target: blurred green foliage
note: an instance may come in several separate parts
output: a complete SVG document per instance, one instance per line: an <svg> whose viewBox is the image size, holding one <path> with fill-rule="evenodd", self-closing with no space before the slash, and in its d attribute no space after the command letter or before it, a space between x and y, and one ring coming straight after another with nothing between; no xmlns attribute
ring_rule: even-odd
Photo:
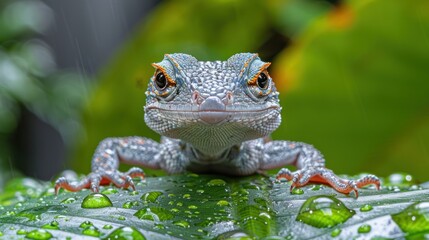
<svg viewBox="0 0 429 240"><path fill-rule="evenodd" d="M83 77L73 73L61 72L56 69L54 58L50 49L45 43L37 38L37 34L44 32L53 20L53 12L41 1L18 0L20 1L1 1L0 6L0 126L0 173L6 162L13 163L12 150L10 143L10 136L16 128L19 121L21 111L25 108L37 115L38 117L52 125L61 133L65 141L70 141L70 137L79 129L79 119L82 104L86 97L81 95L86 91ZM5 174L0 174L0 187L2 179Z"/></svg>
<svg viewBox="0 0 429 240"><path fill-rule="evenodd" d="M428 69L429 51L429 2L422 0L411 1L391 0L351 0L334 7L326 2L293 0L287 1L236 1L217 0L213 1L163 1L107 67L100 77L99 85L85 111L85 134L78 142L76 153L72 160L74 168L82 172L89 172L91 155L99 141L106 137L116 136L139 135L158 139L157 135L145 126L143 119L144 94L147 82L153 72L150 63L160 61L165 53L182 52L191 54L202 60L224 60L236 52L259 52L262 59L274 61L270 72L281 92L284 123L274 134L274 139L289 139L312 143L326 155L328 167L339 173L351 174L364 171L385 175L392 172L406 171L423 180L427 180L425 169L429 169L429 94ZM290 44L277 44L279 39Z"/></svg>

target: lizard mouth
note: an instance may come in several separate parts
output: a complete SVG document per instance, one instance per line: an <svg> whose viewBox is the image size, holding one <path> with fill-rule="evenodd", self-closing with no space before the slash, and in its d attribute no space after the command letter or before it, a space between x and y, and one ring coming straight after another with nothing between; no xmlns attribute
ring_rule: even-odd
<svg viewBox="0 0 429 240"><path fill-rule="evenodd" d="M164 115L169 118L182 118L199 120L204 123L211 125L218 124L232 120L240 121L241 120L257 119L273 111L280 113L281 107L279 106L270 106L262 109L240 110L202 110L194 109L196 110L180 109L168 109L152 106L154 107L147 107L146 110L156 110L165 113Z"/></svg>

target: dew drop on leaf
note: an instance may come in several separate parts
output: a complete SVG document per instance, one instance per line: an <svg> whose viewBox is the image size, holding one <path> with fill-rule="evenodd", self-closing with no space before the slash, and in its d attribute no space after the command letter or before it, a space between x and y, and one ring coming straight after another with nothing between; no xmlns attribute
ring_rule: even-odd
<svg viewBox="0 0 429 240"><path fill-rule="evenodd" d="M226 182L224 180L220 179L214 179L210 180L207 184L207 186L211 187L218 186L225 186L226 184Z"/></svg>
<svg viewBox="0 0 429 240"><path fill-rule="evenodd" d="M305 201L301 207L298 215L296 219L298 221L300 221L312 226L320 228L332 227L344 222L355 214L355 211L347 208L341 201L334 197L321 195L322 196L317 196L311 197Z"/></svg>
<svg viewBox="0 0 429 240"><path fill-rule="evenodd" d="M140 240L144 240L146 239L143 234L139 232L139 231L132 227L130 227L124 226L126 227L122 227L115 230L105 238L102 239L127 239Z"/></svg>
<svg viewBox="0 0 429 240"><path fill-rule="evenodd" d="M155 203L160 196L164 194L163 193L159 191L151 191L153 192L148 192L144 194L143 195L141 198L143 201L148 202Z"/></svg>
<svg viewBox="0 0 429 240"><path fill-rule="evenodd" d="M17 230L16 234L19 235L26 235L27 233L28 232L24 229L21 229Z"/></svg>
<svg viewBox="0 0 429 240"><path fill-rule="evenodd" d="M189 222L188 222L184 220L177 220L179 221L174 221L173 224L177 226L185 228L189 228L190 226Z"/></svg>
<svg viewBox="0 0 429 240"><path fill-rule="evenodd" d="M81 207L84 208L101 208L114 206L113 205L111 201L106 195L99 193L92 193L87 196L86 196L82 202Z"/></svg>
<svg viewBox="0 0 429 240"><path fill-rule="evenodd" d="M48 224L43 225L42 228L47 229L51 229L58 230L59 228L59 224L58 222L54 220L55 221L52 221Z"/></svg>
<svg viewBox="0 0 429 240"><path fill-rule="evenodd" d="M70 204L76 201L76 198L72 197L68 198L67 198L61 201L61 203L66 204Z"/></svg>
<svg viewBox="0 0 429 240"><path fill-rule="evenodd" d="M52 238L52 234L49 232L45 230L41 229L38 229L31 231L27 233L25 237L29 239L40 240L46 240Z"/></svg>
<svg viewBox="0 0 429 240"><path fill-rule="evenodd" d="M88 226L88 227L82 230L82 232L84 235L98 237L100 236L100 232L96 227L92 226Z"/></svg>
<svg viewBox="0 0 429 240"><path fill-rule="evenodd" d="M103 229L108 229L106 230L111 229L114 227L112 225L108 224L107 224L103 226Z"/></svg>
<svg viewBox="0 0 429 240"><path fill-rule="evenodd" d="M174 216L170 211L164 208L160 207L151 207L149 208L145 208L141 209L134 214L134 216L139 217L137 218L147 220L154 221L165 221L173 218Z"/></svg>
<svg viewBox="0 0 429 240"><path fill-rule="evenodd" d="M81 223L79 227L82 228L86 228L90 226L93 226L93 223L89 221L85 221Z"/></svg>
<svg viewBox="0 0 429 240"><path fill-rule="evenodd" d="M110 188L105 189L100 193L108 195L109 194L114 194L118 193L118 190L115 188L110 187Z"/></svg>
<svg viewBox="0 0 429 240"><path fill-rule="evenodd" d="M220 200L215 204L222 207L229 206L230 204L228 201L224 200Z"/></svg>
<svg viewBox="0 0 429 240"><path fill-rule="evenodd" d="M411 234L429 231L429 202L420 202L411 205L402 211L396 214L392 215L392 218L405 233Z"/></svg>
<svg viewBox="0 0 429 240"><path fill-rule="evenodd" d="M340 235L341 233L341 229L334 229L331 233L331 237L336 237Z"/></svg>
<svg viewBox="0 0 429 240"><path fill-rule="evenodd" d="M294 188L291 193L294 195L302 195L304 192L302 189L298 188Z"/></svg>
<svg viewBox="0 0 429 240"><path fill-rule="evenodd" d="M372 210L373 209L372 205L368 204L366 204L364 205L360 208L361 213L362 212L367 212Z"/></svg>
<svg viewBox="0 0 429 240"><path fill-rule="evenodd" d="M371 231L371 226L367 224L365 224L361 225L358 229L358 233L367 233Z"/></svg>

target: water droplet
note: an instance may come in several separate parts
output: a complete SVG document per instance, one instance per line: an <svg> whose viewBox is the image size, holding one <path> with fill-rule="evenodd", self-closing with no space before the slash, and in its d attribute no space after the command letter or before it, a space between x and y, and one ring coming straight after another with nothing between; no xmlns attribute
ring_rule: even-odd
<svg viewBox="0 0 429 240"><path fill-rule="evenodd" d="M182 207L183 205L183 203L182 202L178 202L176 205L179 207Z"/></svg>
<svg viewBox="0 0 429 240"><path fill-rule="evenodd" d="M194 210L199 208L195 205L190 205L189 204L188 209L193 209Z"/></svg>
<svg viewBox="0 0 429 240"><path fill-rule="evenodd" d="M361 225L358 229L358 233L367 233L371 231L371 226L367 224L365 224Z"/></svg>
<svg viewBox="0 0 429 240"><path fill-rule="evenodd" d="M109 194L114 194L118 193L118 190L115 188L110 187L110 188L105 189L100 193L108 195Z"/></svg>
<svg viewBox="0 0 429 240"><path fill-rule="evenodd" d="M189 177L191 177L195 178L199 177L199 175L194 173L190 173L186 175Z"/></svg>
<svg viewBox="0 0 429 240"><path fill-rule="evenodd" d="M331 233L331 237L336 237L340 235L342 230L340 229L334 229Z"/></svg>
<svg viewBox="0 0 429 240"><path fill-rule="evenodd" d="M118 220L122 220L122 221L126 220L126 217L124 216L120 216L119 215Z"/></svg>
<svg viewBox="0 0 429 240"><path fill-rule="evenodd" d="M53 213L61 211L65 209L66 209L66 207L61 205L55 205L51 206L45 206L32 208L24 210L18 213L17 216L21 217L25 217L32 221L36 221L41 220L41 215L44 213L48 212Z"/></svg>
<svg viewBox="0 0 429 240"><path fill-rule="evenodd" d="M177 220L179 221L174 221L173 223L174 225L179 226L185 228L189 228L190 226L190 225L187 221L183 220Z"/></svg>
<svg viewBox="0 0 429 240"><path fill-rule="evenodd" d="M155 224L155 227L153 228L157 229L162 230L160 229L165 229L165 226L162 224Z"/></svg>
<svg viewBox="0 0 429 240"><path fill-rule="evenodd" d="M201 194L205 193L204 192L204 190L203 189L199 189L195 191L198 193Z"/></svg>
<svg viewBox="0 0 429 240"><path fill-rule="evenodd" d="M133 227L129 227L125 226L126 227L122 227L115 230L105 238L103 239L129 239L140 240L144 240L146 239L143 234Z"/></svg>
<svg viewBox="0 0 429 240"><path fill-rule="evenodd" d="M348 209L340 200L330 196L325 196L316 196L308 198L301 207L298 215L296 220L318 228L332 227L344 222L356 213L354 212L356 211Z"/></svg>
<svg viewBox="0 0 429 240"><path fill-rule="evenodd" d="M32 231L31 231L27 233L25 237L30 239L41 240L46 240L52 238L52 234L49 232L43 229L37 229Z"/></svg>
<svg viewBox="0 0 429 240"><path fill-rule="evenodd" d="M429 231L429 202L420 202L411 205L399 213L392 215L392 218L398 225L403 231L409 234L412 234L420 232L425 232Z"/></svg>
<svg viewBox="0 0 429 240"><path fill-rule="evenodd" d="M43 225L42 228L47 229L51 229L58 230L59 228L59 224L58 222L54 220L55 221L52 221L48 224Z"/></svg>
<svg viewBox="0 0 429 240"><path fill-rule="evenodd" d="M16 234L19 235L26 235L27 233L28 232L24 229L21 229L17 230Z"/></svg>
<svg viewBox="0 0 429 240"><path fill-rule="evenodd" d="M92 226L88 226L88 227L82 230L82 232L84 235L98 237L100 236L100 232L96 227Z"/></svg>
<svg viewBox="0 0 429 240"><path fill-rule="evenodd" d="M224 200L220 200L215 204L222 207L225 207L230 205L230 203L228 201Z"/></svg>
<svg viewBox="0 0 429 240"><path fill-rule="evenodd" d="M61 201L61 203L66 204L70 204L75 202L76 200L76 198L72 197L68 197L70 198L67 198Z"/></svg>
<svg viewBox="0 0 429 240"><path fill-rule="evenodd" d="M243 183L242 186L244 189L250 189L259 190L260 188L256 185L255 184L250 182L245 182L247 183Z"/></svg>
<svg viewBox="0 0 429 240"><path fill-rule="evenodd" d="M321 185L317 184L316 184L312 186L310 190L315 191L317 191L321 189Z"/></svg>
<svg viewBox="0 0 429 240"><path fill-rule="evenodd" d="M87 196L86 196L82 202L81 207L84 208L101 208L114 206L113 205L111 201L106 195L99 193L92 193Z"/></svg>
<svg viewBox="0 0 429 240"><path fill-rule="evenodd" d="M363 212L367 212L372 210L373 209L372 205L368 204L366 204L360 208L360 211Z"/></svg>
<svg viewBox="0 0 429 240"><path fill-rule="evenodd" d="M211 187L218 186L225 186L226 184L226 182L224 180L220 179L214 179L210 180L207 184L207 186Z"/></svg>
<svg viewBox="0 0 429 240"><path fill-rule="evenodd" d="M301 195L305 192L300 188L294 188L291 193L294 195Z"/></svg>
<svg viewBox="0 0 429 240"><path fill-rule="evenodd" d="M148 202L155 203L160 196L164 194L163 193L159 191L151 191L153 192L148 192L144 194L141 198L143 201Z"/></svg>
<svg viewBox="0 0 429 240"><path fill-rule="evenodd" d="M137 201L128 201L123 204L123 208L129 209L136 206L138 206L141 204Z"/></svg>
<svg viewBox="0 0 429 240"><path fill-rule="evenodd" d="M141 209L134 214L134 216L138 217L139 219L143 219L153 221L163 221L168 220L173 218L174 216L170 211L164 208L160 207L152 207L148 208L145 208Z"/></svg>
<svg viewBox="0 0 429 240"><path fill-rule="evenodd" d="M129 192L129 195L137 195L140 193L137 191L133 191Z"/></svg>
<svg viewBox="0 0 429 240"><path fill-rule="evenodd" d="M79 227L82 228L86 228L90 226L93 226L93 223L89 221L85 221L81 223Z"/></svg>
<svg viewBox="0 0 429 240"><path fill-rule="evenodd" d="M108 229L106 230L111 229L114 227L112 225L108 224L107 224L103 226L103 229Z"/></svg>
<svg viewBox="0 0 429 240"><path fill-rule="evenodd" d="M173 213L177 213L181 211L180 210L176 208L172 208L170 211Z"/></svg>
<svg viewBox="0 0 429 240"><path fill-rule="evenodd" d="M173 193L169 193L167 196L170 198L173 198L177 196Z"/></svg>
<svg viewBox="0 0 429 240"><path fill-rule="evenodd" d="M185 194L181 197L185 199L190 199L191 197L191 195L189 194Z"/></svg>

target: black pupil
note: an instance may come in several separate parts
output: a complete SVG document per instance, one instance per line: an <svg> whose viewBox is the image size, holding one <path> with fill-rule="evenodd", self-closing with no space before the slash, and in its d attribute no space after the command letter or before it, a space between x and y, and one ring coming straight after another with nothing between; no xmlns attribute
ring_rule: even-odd
<svg viewBox="0 0 429 240"><path fill-rule="evenodd" d="M268 83L268 78L266 74L265 73L261 73L258 78L257 83L259 88L265 89L267 87Z"/></svg>
<svg viewBox="0 0 429 240"><path fill-rule="evenodd" d="M167 83L167 81L165 75L163 73L159 73L156 75L155 82L156 84L159 89L164 89L166 87Z"/></svg>

